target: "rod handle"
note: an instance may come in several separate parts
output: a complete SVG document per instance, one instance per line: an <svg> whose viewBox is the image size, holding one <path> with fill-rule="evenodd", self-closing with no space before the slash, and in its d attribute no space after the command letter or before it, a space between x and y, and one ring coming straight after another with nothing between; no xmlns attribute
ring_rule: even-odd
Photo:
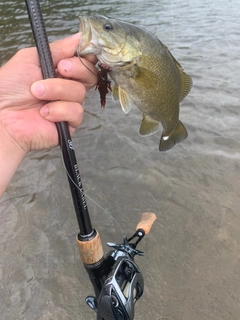
<svg viewBox="0 0 240 320"><path fill-rule="evenodd" d="M153 224L157 218L155 213L149 212L144 212L143 214L142 212L141 218L139 222L136 227L136 230L141 229L143 229L146 236L150 231L151 229Z"/></svg>
<svg viewBox="0 0 240 320"><path fill-rule="evenodd" d="M96 231L96 234L94 238L88 241L82 241L78 239L78 236L76 239L79 250L80 255L82 262L86 265L90 265L94 264L98 262L103 258L104 254L100 237L98 231Z"/></svg>

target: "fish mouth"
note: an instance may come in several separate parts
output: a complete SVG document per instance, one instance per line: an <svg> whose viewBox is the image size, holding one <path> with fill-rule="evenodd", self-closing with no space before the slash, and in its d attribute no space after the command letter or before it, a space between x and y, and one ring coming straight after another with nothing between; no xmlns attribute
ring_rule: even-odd
<svg viewBox="0 0 240 320"><path fill-rule="evenodd" d="M81 38L77 51L81 56L87 54L92 53L96 55L100 53L98 48L97 45L97 38L93 28L91 27L91 23L89 22L89 18L86 16L81 16L79 17L80 25L80 32Z"/></svg>
<svg viewBox="0 0 240 320"><path fill-rule="evenodd" d="M86 34L89 39L90 42L91 39L91 31L90 33L91 29L90 24L88 20L88 17L86 16L80 16L79 19L80 23L79 27L79 31L84 34Z"/></svg>
<svg viewBox="0 0 240 320"><path fill-rule="evenodd" d="M81 39L79 45L79 53L83 53L82 52L90 43L92 38L91 27L88 21L88 18L84 16L80 17L79 16L80 23L79 30L80 28Z"/></svg>

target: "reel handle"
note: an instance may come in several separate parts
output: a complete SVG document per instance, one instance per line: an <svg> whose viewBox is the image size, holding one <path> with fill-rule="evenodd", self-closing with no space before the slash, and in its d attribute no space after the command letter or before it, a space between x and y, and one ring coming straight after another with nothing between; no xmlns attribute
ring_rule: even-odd
<svg viewBox="0 0 240 320"><path fill-rule="evenodd" d="M141 218L139 222L136 227L136 230L140 229L144 230L146 236L150 231L151 229L153 224L157 218L155 213L149 212L144 212L143 214L142 212Z"/></svg>

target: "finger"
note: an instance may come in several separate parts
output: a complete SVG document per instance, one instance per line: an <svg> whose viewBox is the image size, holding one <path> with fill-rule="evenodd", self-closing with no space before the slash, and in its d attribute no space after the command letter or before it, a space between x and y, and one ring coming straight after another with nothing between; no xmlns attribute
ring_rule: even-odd
<svg viewBox="0 0 240 320"><path fill-rule="evenodd" d="M86 94L86 89L83 84L76 81L65 79L57 78L52 79L47 79L35 82L31 86L31 92L33 96L41 100L59 100L74 101L78 102L82 104L84 102Z"/></svg>
<svg viewBox="0 0 240 320"><path fill-rule="evenodd" d="M53 59L56 63L62 59L73 56L76 54L77 48L80 42L80 39L81 35L79 32L75 34L66 38L54 41L55 42L50 43L50 48L53 54ZM84 56L85 59L94 64L96 64L97 60L96 56L93 54L88 54Z"/></svg>
<svg viewBox="0 0 240 320"><path fill-rule="evenodd" d="M64 121L68 122L69 126L70 126L75 129L79 126L82 121L83 117L84 110L81 104L77 103L78 102L60 101L53 101L55 102L50 102L44 105L40 110L40 112L41 116L48 120L52 122L59 122Z"/></svg>
<svg viewBox="0 0 240 320"><path fill-rule="evenodd" d="M57 40L51 43L50 44L50 50L51 50L54 64L55 68L57 64L61 59L72 57L73 57L79 44L80 40L80 33L78 33L74 35L63 39Z"/></svg>
<svg viewBox="0 0 240 320"><path fill-rule="evenodd" d="M52 55L53 62L55 67L57 66L58 62L62 59L73 57L75 54L80 41L80 33L77 33L71 36L70 36L63 39L57 40L49 44ZM38 65L39 65L39 58L38 56L36 47L33 47L29 48L20 49L14 57L17 60L24 61L29 63L29 57L31 57L31 61ZM94 63L96 59L94 55L88 55L87 59L90 61Z"/></svg>
<svg viewBox="0 0 240 320"><path fill-rule="evenodd" d="M65 77L68 78L72 78L77 80L81 82L86 86L87 90L91 88L96 85L97 81L98 69L91 63L87 60L81 57L81 61L78 57L72 57L74 58L65 59L61 60L58 64L57 68L60 75Z"/></svg>
<svg viewBox="0 0 240 320"><path fill-rule="evenodd" d="M86 54L88 55L84 55L84 59L88 60L90 62L95 65L96 64L98 60L96 56L93 54Z"/></svg>

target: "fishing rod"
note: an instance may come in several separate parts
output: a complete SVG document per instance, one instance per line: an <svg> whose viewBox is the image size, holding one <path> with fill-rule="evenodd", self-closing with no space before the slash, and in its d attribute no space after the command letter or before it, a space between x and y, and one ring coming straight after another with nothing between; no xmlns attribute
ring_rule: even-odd
<svg viewBox="0 0 240 320"><path fill-rule="evenodd" d="M124 237L123 242L119 244L111 243L106 243L111 249L104 258L104 254L99 233L92 227L78 166L73 145L69 131L67 122L56 123L63 159L67 174L75 210L80 231L77 236L77 243L81 259L88 274L94 289L95 296L87 296L86 302L90 308L94 310L97 314L97 320L132 320L134 317L134 304L143 295L144 283L142 274L134 259L135 255L143 255L143 252L136 249L138 244L146 234L148 234L156 218L154 213L148 212L143 214L134 234L129 238ZM33 34L39 57L42 74L44 79L55 78L56 76L47 36L41 11L40 5L38 0L25 0Z"/></svg>
<svg viewBox="0 0 240 320"><path fill-rule="evenodd" d="M63 160L68 174L68 178L73 200L78 222L81 236L88 236L93 233L93 230L90 219L86 200L83 189L80 175L72 142L67 123L65 122L58 122L56 125L59 137L59 144L62 150ZM44 79L51 78L56 78L55 68L54 67L43 19L39 2L36 0L25 0L35 42L38 52L42 74Z"/></svg>

